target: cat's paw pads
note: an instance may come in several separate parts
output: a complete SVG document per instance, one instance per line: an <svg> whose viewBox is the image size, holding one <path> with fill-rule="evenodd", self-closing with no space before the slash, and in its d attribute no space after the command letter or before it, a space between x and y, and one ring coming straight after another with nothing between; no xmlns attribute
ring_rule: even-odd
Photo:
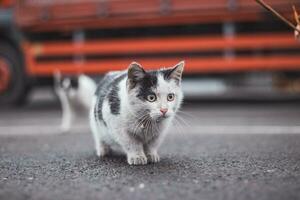
<svg viewBox="0 0 300 200"><path fill-rule="evenodd" d="M148 154L147 157L149 162L156 163L160 161L160 158L158 154L156 153L152 154Z"/></svg>
<svg viewBox="0 0 300 200"><path fill-rule="evenodd" d="M143 165L147 164L147 157L144 155L129 155L127 159L128 164L131 165Z"/></svg>

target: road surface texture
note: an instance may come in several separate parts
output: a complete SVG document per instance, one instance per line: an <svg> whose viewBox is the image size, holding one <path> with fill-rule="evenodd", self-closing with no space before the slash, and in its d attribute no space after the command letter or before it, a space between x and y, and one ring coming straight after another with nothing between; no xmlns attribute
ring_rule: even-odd
<svg viewBox="0 0 300 200"><path fill-rule="evenodd" d="M142 166L129 166L124 156L117 156L98 160L94 153L92 139L88 129L84 123L79 128L77 124L71 134L60 134L58 126L60 121L60 110L57 104L41 102L34 102L25 107L17 109L7 108L1 108L0 117L0 199L6 200L15 199L39 199L43 200L58 199L76 200L91 199L189 199L235 199L239 200L246 199L261 200L259 199L285 200L300 199L300 127L300 104L294 103L226 104L222 103L200 104L186 104L183 109L186 113L181 126L175 125L161 147L161 163Z"/></svg>

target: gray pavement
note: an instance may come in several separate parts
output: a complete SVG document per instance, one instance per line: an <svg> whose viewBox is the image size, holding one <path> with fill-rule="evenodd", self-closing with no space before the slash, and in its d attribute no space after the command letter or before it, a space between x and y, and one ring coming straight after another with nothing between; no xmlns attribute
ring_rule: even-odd
<svg viewBox="0 0 300 200"><path fill-rule="evenodd" d="M59 134L60 111L58 104L47 103L29 104L26 108L14 109L1 109L0 116L0 199L75 199L209 199L281 199L300 199L300 135L297 128L300 124L300 104L293 103L259 104L191 104L187 103L183 108L186 124L171 130L161 149L161 163L142 166L127 166L124 156L111 157L100 160L94 154L91 137L84 121L80 130L76 129L70 134ZM236 133L232 134L229 130L238 131L235 127L244 128L258 127L250 133L244 130L242 134ZM272 134L272 130L282 126L280 134ZM25 130L32 134L22 134ZM221 130L227 127L227 132ZM291 132L290 127L296 128Z"/></svg>

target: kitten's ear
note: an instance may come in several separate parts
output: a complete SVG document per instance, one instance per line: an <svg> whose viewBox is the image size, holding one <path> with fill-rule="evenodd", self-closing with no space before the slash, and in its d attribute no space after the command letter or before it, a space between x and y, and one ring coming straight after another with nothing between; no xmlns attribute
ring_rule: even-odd
<svg viewBox="0 0 300 200"><path fill-rule="evenodd" d="M165 78L171 80L169 79L174 79L175 81L179 83L181 81L182 75L184 68L185 63L186 62L182 61L180 62L173 67L167 70L165 76Z"/></svg>
<svg viewBox="0 0 300 200"><path fill-rule="evenodd" d="M137 81L138 82L144 78L146 74L145 70L144 70L140 64L136 62L133 62L129 65L128 70L128 83L131 89L132 88L136 85Z"/></svg>

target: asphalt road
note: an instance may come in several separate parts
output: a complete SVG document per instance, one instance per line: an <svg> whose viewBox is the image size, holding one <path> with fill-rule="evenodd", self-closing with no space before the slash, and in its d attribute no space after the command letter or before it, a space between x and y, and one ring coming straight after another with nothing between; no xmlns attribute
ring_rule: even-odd
<svg viewBox="0 0 300 200"><path fill-rule="evenodd" d="M183 109L186 113L184 118L186 122L180 127L172 128L161 149L161 162L144 166L128 166L124 156L112 157L101 160L95 156L92 145L92 139L87 128L82 120L80 127L69 134L59 134L60 110L57 104L41 102L29 104L26 108L15 109L1 108L0 117L0 199L68 199L72 200L93 199L233 199L279 199L300 199L300 133L299 129L300 121L300 104L294 103L230 104L226 103L198 104L186 104Z"/></svg>

